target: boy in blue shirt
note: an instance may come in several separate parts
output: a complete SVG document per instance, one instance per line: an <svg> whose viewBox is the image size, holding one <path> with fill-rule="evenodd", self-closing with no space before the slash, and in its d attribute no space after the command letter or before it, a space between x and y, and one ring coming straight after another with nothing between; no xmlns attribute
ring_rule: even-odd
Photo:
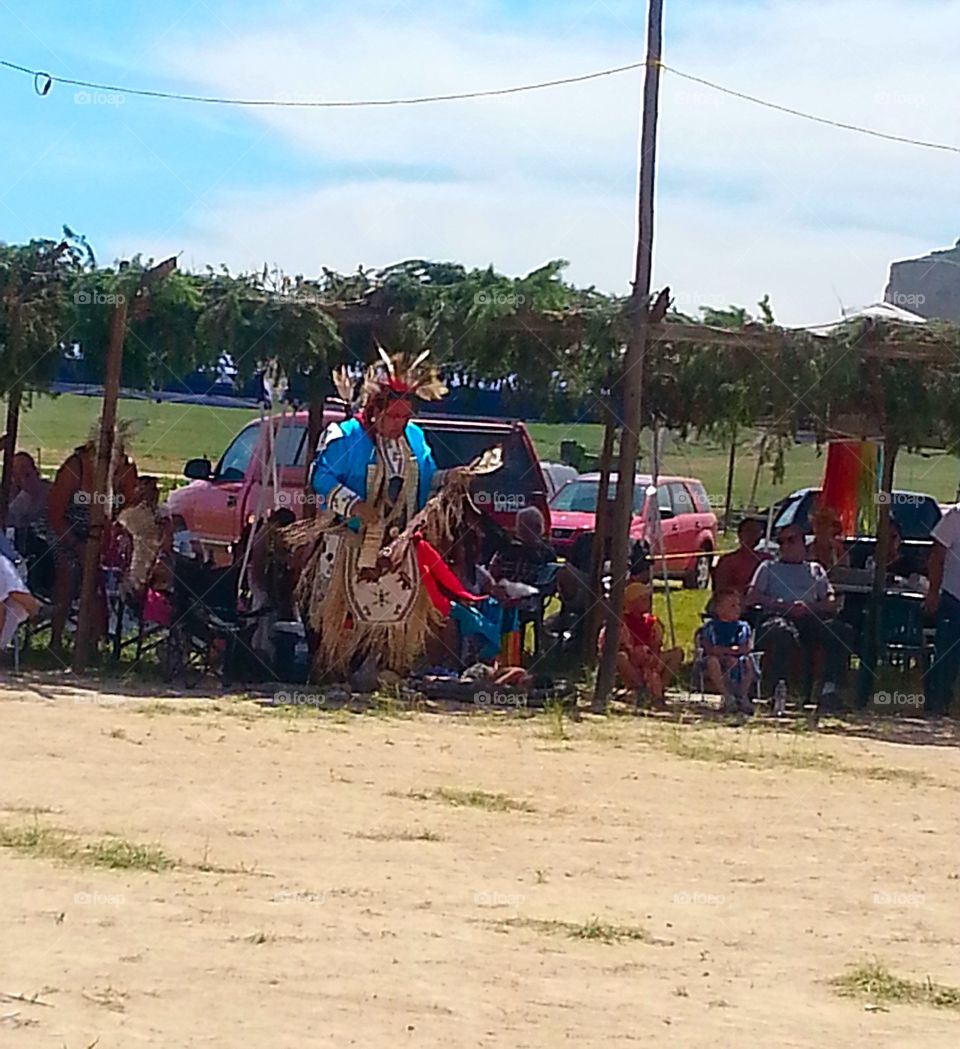
<svg viewBox="0 0 960 1049"><path fill-rule="evenodd" d="M723 710L728 713L753 714L754 708L749 696L756 678L755 660L752 655L753 637L751 626L740 617L741 607L739 591L727 588L717 592L713 600L713 616L702 629L701 637L704 656L704 672L711 687L723 696Z"/></svg>

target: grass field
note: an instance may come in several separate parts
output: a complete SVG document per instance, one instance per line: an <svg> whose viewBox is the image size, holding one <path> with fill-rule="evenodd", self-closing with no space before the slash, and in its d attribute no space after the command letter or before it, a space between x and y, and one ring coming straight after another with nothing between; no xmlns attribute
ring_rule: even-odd
<svg viewBox="0 0 960 1049"><path fill-rule="evenodd" d="M180 476L186 458L205 455L215 461L242 425L257 416L256 410L211 408L128 400L121 403L120 415L137 423L134 451L142 470ZM31 408L22 414L20 446L35 454L47 474L53 471L71 449L88 435L99 416L100 400L95 398L65 395L58 397L35 397ZM724 507L728 450L712 440L686 441L671 437L666 443L663 472L692 475L701 478L716 508ZM938 453L927 456L900 454L895 483L903 489L929 492L942 501L954 501L960 479L960 466L954 456ZM824 460L811 445L796 445L788 452L785 482L779 488L772 485L769 468L761 472L757 495L758 506L766 505L771 498L804 486L820 484ZM591 454L599 453L603 427L593 424L555 424L531 423L530 428L542 459L559 461L561 441L576 440ZM741 442L735 474L733 506L746 506L757 462L752 438ZM649 442L645 443L641 469L650 470Z"/></svg>

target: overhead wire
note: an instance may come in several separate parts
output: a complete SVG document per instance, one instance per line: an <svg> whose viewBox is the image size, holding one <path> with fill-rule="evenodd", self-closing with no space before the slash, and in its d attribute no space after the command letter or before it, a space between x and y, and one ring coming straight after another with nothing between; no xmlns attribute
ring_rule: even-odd
<svg viewBox="0 0 960 1049"><path fill-rule="evenodd" d="M508 87L443 94L383 99L335 100L251 99L196 95L104 84L57 76L38 70L34 70L0 59L0 65L32 76L36 84L48 85L44 91L37 90L39 94L46 94L52 82L99 91L106 93L209 104L249 107L306 108L349 108L405 106L493 97L522 93L589 81L641 68L646 64L642 61L583 74Z"/></svg>
<svg viewBox="0 0 960 1049"><path fill-rule="evenodd" d="M283 99L249 99L221 96L198 95L101 83L54 75L42 70L34 69L0 58L0 66L32 77L36 93L46 98L55 83L112 94L226 106L323 109L407 106L506 96L592 81L644 68L647 61L638 61L587 73L506 87L440 94L379 99L315 100ZM659 66L663 71L730 97L780 113L833 128L902 144L960 155L960 145L917 139L819 115L761 98L717 83L659 62Z"/></svg>

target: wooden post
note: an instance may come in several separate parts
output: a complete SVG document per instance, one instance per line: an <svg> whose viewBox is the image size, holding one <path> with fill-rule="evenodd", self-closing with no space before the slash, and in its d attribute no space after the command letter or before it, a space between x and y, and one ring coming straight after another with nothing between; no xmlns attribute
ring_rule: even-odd
<svg viewBox="0 0 960 1049"><path fill-rule="evenodd" d="M883 447L883 463L879 497L874 574L868 612L864 651L862 656L857 700L860 707L865 707L876 690L876 667L880 657L883 643L883 608L885 597L890 530L893 484L895 462L899 449L899 442L894 437L885 437Z"/></svg>
<svg viewBox="0 0 960 1049"><path fill-rule="evenodd" d="M103 538L112 520L112 506L107 505L108 492L112 487L109 483L122 367L123 349L129 303L127 294L119 292L112 317L105 368L104 387L94 478L94 490L91 494L89 537L85 546L77 631L73 665L75 672L84 669L88 664L92 649L100 634L98 596ZM171 258L142 274L139 285L126 284L135 300L134 309L140 314L146 301L141 294L176 268L176 258ZM122 263L119 268L121 272L127 267Z"/></svg>
<svg viewBox="0 0 960 1049"><path fill-rule="evenodd" d="M736 460L737 434L737 428L734 424L731 437L728 463L728 467L723 524L724 534L729 530L732 505L732 497Z"/></svg>
<svg viewBox="0 0 960 1049"><path fill-rule="evenodd" d="M641 423L642 383L649 318L648 308L651 282L656 151L663 13L663 0L649 0L646 61L640 153L638 236L635 273L630 304L630 330L621 384L623 399L623 424L618 469L618 485L612 525L612 573L610 605L607 620L604 650L597 678L593 707L596 712L605 712L609 693L614 684L629 553L629 537Z"/></svg>
<svg viewBox="0 0 960 1049"><path fill-rule="evenodd" d="M6 419L6 427L3 451L2 474L0 478L0 527L6 527L10 501L10 491L12 483L12 467L18 438L19 420L22 397L22 387L18 382L8 392L8 399Z"/></svg>
<svg viewBox="0 0 960 1049"><path fill-rule="evenodd" d="M124 337L128 312L127 296L120 294L112 316L105 370L103 401L98 438L93 490L89 507L89 535L85 545L81 590L73 668L78 672L87 666L93 645L100 634L98 598L100 563L104 533L110 522L112 507L106 507L110 465L113 448L122 363Z"/></svg>
<svg viewBox="0 0 960 1049"><path fill-rule="evenodd" d="M322 393L314 389L311 382L310 398L308 408L308 445L306 451L306 472L304 514L304 519L312 519L316 513L316 507L310 483L310 468L316 453L318 443L323 430L324 405L325 399Z"/></svg>
<svg viewBox="0 0 960 1049"><path fill-rule="evenodd" d="M603 612L606 604L603 592L602 578L606 540L609 533L609 500L608 495L616 434L616 421L612 412L606 409L604 434L599 463L600 476L595 517L595 528L589 568L589 594L590 604L583 641L583 658L585 665L593 666L596 660L597 640L602 622Z"/></svg>

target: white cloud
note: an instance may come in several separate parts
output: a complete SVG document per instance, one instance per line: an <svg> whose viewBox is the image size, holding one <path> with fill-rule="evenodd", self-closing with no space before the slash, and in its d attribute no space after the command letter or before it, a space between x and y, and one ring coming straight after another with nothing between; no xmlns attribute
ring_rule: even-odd
<svg viewBox="0 0 960 1049"><path fill-rule="evenodd" d="M116 253L148 243L185 251L185 262L254 266L270 260L292 271L317 272L321 263L345 270L426 255L521 272L559 255L570 259L572 279L622 292L632 274L639 74L487 102L373 110L310 111L256 110L249 115L264 129L263 149L293 148L318 165L318 189L257 188L257 156L253 154L171 231L134 229ZM705 302L752 304L767 291L784 322L816 322L881 296L889 260L956 240L957 156L890 144L797 120L718 95L665 73L663 84L660 187L655 272L657 283L669 282L685 307ZM250 97L387 97L513 84L620 64L642 53L639 17L633 26L615 9L599 1L587 21L520 24L494 21L488 8L397 7L303 16L295 23L177 45L154 57L204 90ZM667 64L782 103L887 130L960 144L960 116L952 94L960 3L829 0L757 5L703 0L668 10L665 59ZM383 179L381 165L409 165L443 173L442 181ZM336 180L320 173L346 167L354 173Z"/></svg>

